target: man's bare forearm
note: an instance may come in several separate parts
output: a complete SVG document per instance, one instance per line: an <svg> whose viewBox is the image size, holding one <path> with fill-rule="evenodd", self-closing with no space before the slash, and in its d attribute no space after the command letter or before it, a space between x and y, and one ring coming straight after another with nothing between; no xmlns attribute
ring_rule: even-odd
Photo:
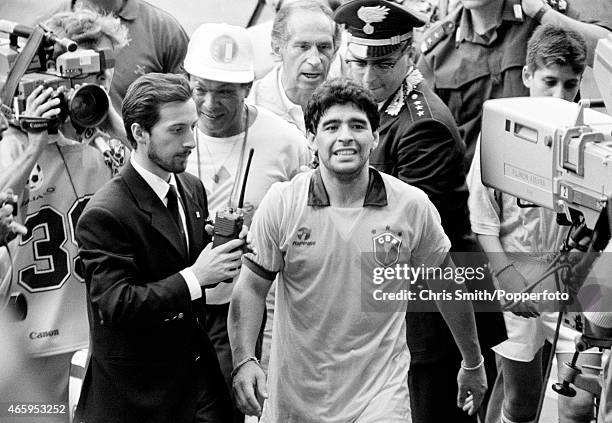
<svg viewBox="0 0 612 423"><path fill-rule="evenodd" d="M437 305L446 322L461 353L466 367L474 367L480 364L481 352L479 344L474 316L473 307L469 301L438 301Z"/></svg>
<svg viewBox="0 0 612 423"><path fill-rule="evenodd" d="M259 276L249 269L247 266L243 265L241 272L231 297L228 319L228 333L232 350L232 355L235 365L246 358L251 357L255 355L255 347L257 339L261 326L263 314L265 310L265 299L272 282Z"/></svg>
<svg viewBox="0 0 612 423"><path fill-rule="evenodd" d="M470 301L450 301L441 299L436 301L436 305L446 322L461 353L466 367L474 367L480 364L481 354L472 304ZM450 282L451 286L447 285L448 282L444 282L438 281L434 287L431 282L429 283L430 289L437 290L447 288L465 290L467 293L467 287L463 284L457 284ZM441 266L444 268L454 268L454 264L448 256Z"/></svg>

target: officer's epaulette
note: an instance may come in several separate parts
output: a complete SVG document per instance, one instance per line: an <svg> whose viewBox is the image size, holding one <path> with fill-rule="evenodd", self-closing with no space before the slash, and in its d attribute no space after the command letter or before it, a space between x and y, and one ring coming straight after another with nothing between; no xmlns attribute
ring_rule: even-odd
<svg viewBox="0 0 612 423"><path fill-rule="evenodd" d="M424 94L416 89L414 89L405 96L405 103L408 110L411 116L413 122L419 120L424 119L428 119L432 118L432 114L429 106Z"/></svg>
<svg viewBox="0 0 612 423"><path fill-rule="evenodd" d="M455 23L451 21L444 21L432 27L425 35L421 43L420 49L423 54L427 53L443 39L447 37L452 34L455 28Z"/></svg>

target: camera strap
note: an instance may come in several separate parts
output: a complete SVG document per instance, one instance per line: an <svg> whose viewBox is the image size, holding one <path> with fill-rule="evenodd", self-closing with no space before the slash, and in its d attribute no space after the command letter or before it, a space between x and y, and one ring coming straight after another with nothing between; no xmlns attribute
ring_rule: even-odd
<svg viewBox="0 0 612 423"><path fill-rule="evenodd" d="M28 41L23 48L17 58L14 65L9 72L6 82L0 94L1 103L7 106L11 105L19 83L26 72L35 55L36 55L45 37L45 32L40 26L36 26L28 39ZM12 110L6 118L13 120Z"/></svg>
<svg viewBox="0 0 612 423"><path fill-rule="evenodd" d="M58 122L56 120L40 117L29 117L21 116L19 119L19 124L21 129L27 132L32 133L38 133L46 131L50 133L57 133Z"/></svg>

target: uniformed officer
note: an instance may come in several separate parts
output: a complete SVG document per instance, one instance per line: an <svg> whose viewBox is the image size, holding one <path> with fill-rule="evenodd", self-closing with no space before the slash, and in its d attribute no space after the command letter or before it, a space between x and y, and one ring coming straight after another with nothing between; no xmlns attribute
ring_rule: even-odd
<svg viewBox="0 0 612 423"><path fill-rule="evenodd" d="M372 91L376 100L379 104L381 117L380 146L372 152L371 164L380 170L397 177L426 191L440 213L444 228L455 248L462 249L462 236L470 232L466 202L468 193L465 181L466 170L462 160L464 148L453 119L448 109L425 83L421 74L413 64L410 55L413 28L423 25L420 16L401 7L394 3L382 0L354 0L343 5L337 9L334 20L345 25L348 32L348 48L346 61L350 77Z"/></svg>
<svg viewBox="0 0 612 423"><path fill-rule="evenodd" d="M451 111L458 125L467 148L466 159L471 164L477 137L481 129L482 103L489 99L530 95L522 82L522 69L525 63L527 41L539 23L561 25L582 34L587 42L589 64L593 63L593 53L597 40L607 36L612 23L612 9L609 0L600 0L585 2L558 0L461 0L462 5L441 22L434 26L426 33L420 46L421 54L417 66L429 84ZM593 11L593 3L599 4L599 15ZM583 23L575 19L585 19Z"/></svg>
<svg viewBox="0 0 612 423"><path fill-rule="evenodd" d="M380 144L372 153L370 163L375 167L425 191L438 210L445 231L451 241L451 252L477 251L478 247L470 229L467 205L468 191L465 181L464 146L450 111L428 86L411 60L413 28L422 26L424 22L418 14L394 3L382 0L355 0L344 4L336 10L335 21L345 25L348 32L347 67L351 77L372 91L380 109ZM457 394L456 371L460 364L460 357L447 326L439 313L411 313L407 314L407 339L412 358L409 383L414 423L450 421L461 422L476 420L455 407ZM488 313L486 321L494 327L487 327L478 322L481 349L485 354L496 341L505 340L505 330L501 315ZM493 288L488 278L480 289Z"/></svg>

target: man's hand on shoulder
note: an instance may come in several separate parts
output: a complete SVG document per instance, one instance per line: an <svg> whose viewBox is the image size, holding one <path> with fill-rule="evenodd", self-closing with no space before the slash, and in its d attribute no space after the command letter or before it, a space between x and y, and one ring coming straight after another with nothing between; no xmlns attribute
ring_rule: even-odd
<svg viewBox="0 0 612 423"><path fill-rule="evenodd" d="M254 361L248 361L238 368L232 380L232 385L237 406L241 412L247 415L260 417L263 407L264 400L268 398L266 387L266 377L264 372L260 366Z"/></svg>

